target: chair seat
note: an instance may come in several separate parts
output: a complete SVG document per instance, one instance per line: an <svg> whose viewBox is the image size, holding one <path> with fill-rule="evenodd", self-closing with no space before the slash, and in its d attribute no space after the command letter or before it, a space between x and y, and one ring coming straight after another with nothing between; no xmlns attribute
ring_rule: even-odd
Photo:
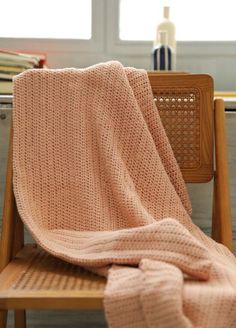
<svg viewBox="0 0 236 328"><path fill-rule="evenodd" d="M33 309L103 309L103 298L106 281L106 279L91 273L75 265L70 264L54 257L45 252L39 247L35 245L26 245L16 256L10 264L4 269L0 275L0 309L25 309L23 308Z"/></svg>

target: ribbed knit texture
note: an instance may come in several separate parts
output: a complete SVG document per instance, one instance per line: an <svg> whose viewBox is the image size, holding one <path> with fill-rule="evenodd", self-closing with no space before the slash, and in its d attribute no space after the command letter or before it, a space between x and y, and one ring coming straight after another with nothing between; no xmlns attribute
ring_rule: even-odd
<svg viewBox="0 0 236 328"><path fill-rule="evenodd" d="M118 62L109 62L83 69L29 70L14 78L13 145L14 190L20 215L37 242L48 252L62 259L85 267L108 277L104 303L106 315L110 327L166 327L183 328L188 327L221 328L236 327L236 263L234 257L229 251L206 236L190 221L191 207L182 176L168 141L155 106L147 74L144 70L125 68Z"/></svg>

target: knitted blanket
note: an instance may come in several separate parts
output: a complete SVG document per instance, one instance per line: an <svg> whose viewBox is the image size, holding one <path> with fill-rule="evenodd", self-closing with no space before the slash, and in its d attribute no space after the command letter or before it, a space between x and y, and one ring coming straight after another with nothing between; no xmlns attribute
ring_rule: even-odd
<svg viewBox="0 0 236 328"><path fill-rule="evenodd" d="M106 317L110 327L172 327L179 328L192 327L217 328L236 327L236 262L234 256L223 246L216 243L205 235L191 221L191 207L182 176L166 136L153 100L152 92L146 72L132 68L124 68L119 62L108 62L84 69L30 70L19 75L14 79L13 146L14 191L20 216L38 243L48 252L62 259L108 276L104 301Z"/></svg>

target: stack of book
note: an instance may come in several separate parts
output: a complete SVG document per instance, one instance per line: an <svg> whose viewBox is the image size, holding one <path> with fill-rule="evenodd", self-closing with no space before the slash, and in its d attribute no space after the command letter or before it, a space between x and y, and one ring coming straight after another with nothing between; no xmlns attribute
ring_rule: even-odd
<svg viewBox="0 0 236 328"><path fill-rule="evenodd" d="M46 61L46 56L41 54L36 54L22 53L16 52L0 49L0 94L13 94L13 77L18 74L28 69L35 68L44 68Z"/></svg>

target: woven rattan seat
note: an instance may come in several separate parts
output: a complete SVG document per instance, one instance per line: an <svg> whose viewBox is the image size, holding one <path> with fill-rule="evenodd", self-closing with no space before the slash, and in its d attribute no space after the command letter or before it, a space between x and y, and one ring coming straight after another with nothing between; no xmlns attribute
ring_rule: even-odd
<svg viewBox="0 0 236 328"><path fill-rule="evenodd" d="M224 104L221 99L213 100L213 82L211 77L207 75L187 74L159 74L155 72L150 72L149 77L157 107L174 152L186 182L207 182L214 178L214 188L212 222L212 238L232 249L232 234L228 182L226 143L224 125ZM47 254L38 247L24 244L24 227L16 208L12 184L12 142L13 130L11 135L6 183L1 243L0 248L0 328L6 327L7 310L11 309L15 310L16 327L25 327L25 309L102 309L104 291L106 280L71 264L66 263Z"/></svg>
<svg viewBox="0 0 236 328"><path fill-rule="evenodd" d="M22 303L28 302L31 308L42 308L42 303L49 308L66 308L76 308L80 305L80 308L86 308L87 300L94 300L94 307L98 309L102 309L102 302L105 284L105 279L89 272L75 265L70 264L54 257L50 255L35 245L26 245L18 254L0 277L0 308L4 308L5 300L7 300L7 307L20 308ZM55 300L52 302L48 302L48 295ZM37 300L35 297L37 294Z"/></svg>

